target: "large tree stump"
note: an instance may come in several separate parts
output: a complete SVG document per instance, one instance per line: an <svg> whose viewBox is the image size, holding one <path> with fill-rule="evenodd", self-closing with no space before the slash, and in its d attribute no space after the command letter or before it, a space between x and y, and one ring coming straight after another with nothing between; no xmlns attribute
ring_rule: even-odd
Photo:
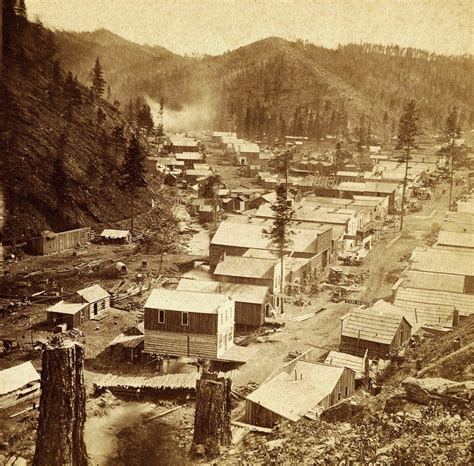
<svg viewBox="0 0 474 466"><path fill-rule="evenodd" d="M85 419L85 389L83 377L84 351L82 347L69 341L55 346L48 346L44 351L42 357L41 390L40 408L38 424L35 455L33 461L33 466L60 466L64 465L79 466L84 466L89 463L83 436Z"/></svg>
<svg viewBox="0 0 474 466"><path fill-rule="evenodd" d="M220 450L220 446L227 446L231 444L232 440L232 436L230 423L231 407L231 380L226 378L217 378L217 374L213 373L204 373L201 378L197 382L197 393L192 454L201 454L203 450L207 456L217 456Z"/></svg>

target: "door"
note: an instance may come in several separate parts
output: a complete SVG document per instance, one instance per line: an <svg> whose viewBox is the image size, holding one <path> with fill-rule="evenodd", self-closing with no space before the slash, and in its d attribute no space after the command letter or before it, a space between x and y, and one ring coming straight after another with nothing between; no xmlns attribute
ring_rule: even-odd
<svg viewBox="0 0 474 466"><path fill-rule="evenodd" d="M95 317L98 313L98 303L96 303L98 302L94 303L93 308L93 314Z"/></svg>

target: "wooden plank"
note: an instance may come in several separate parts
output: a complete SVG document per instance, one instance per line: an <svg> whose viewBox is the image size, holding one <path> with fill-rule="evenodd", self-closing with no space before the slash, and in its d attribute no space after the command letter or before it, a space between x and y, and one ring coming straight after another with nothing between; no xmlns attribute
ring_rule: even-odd
<svg viewBox="0 0 474 466"><path fill-rule="evenodd" d="M236 421L231 421L231 425L233 425L244 428L248 429L250 431L258 432L267 434L272 432L274 430L270 428L266 428Z"/></svg>

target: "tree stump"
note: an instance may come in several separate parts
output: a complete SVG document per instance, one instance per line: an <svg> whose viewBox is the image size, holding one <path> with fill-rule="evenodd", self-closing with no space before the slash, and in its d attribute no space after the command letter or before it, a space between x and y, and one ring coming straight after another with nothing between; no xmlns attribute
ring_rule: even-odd
<svg viewBox="0 0 474 466"><path fill-rule="evenodd" d="M41 388L41 395L35 454L33 461L33 466L58 466L62 465L81 466L88 466L88 458L83 436L85 419L85 389L83 376L84 352L82 347L69 341L70 342L60 342L55 346L48 346L44 351L42 357Z"/></svg>
<svg viewBox="0 0 474 466"><path fill-rule="evenodd" d="M217 373L204 373L201 378L197 382L197 393L192 452L195 455L204 453L210 457L214 457L218 455L220 451L220 446L226 446L231 445L232 437L230 422L231 408L231 379L223 378L217 378Z"/></svg>

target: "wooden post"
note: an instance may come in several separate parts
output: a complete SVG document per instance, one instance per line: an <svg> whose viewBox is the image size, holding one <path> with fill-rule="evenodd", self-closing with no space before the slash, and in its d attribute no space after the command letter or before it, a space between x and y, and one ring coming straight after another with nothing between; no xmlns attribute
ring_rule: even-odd
<svg viewBox="0 0 474 466"><path fill-rule="evenodd" d="M232 436L230 424L231 406L231 379L225 378L217 378L217 373L203 373L196 386L197 392L193 442L192 447L193 455L204 454L210 457L214 457L218 455L220 446L230 446L232 441Z"/></svg>
<svg viewBox="0 0 474 466"><path fill-rule="evenodd" d="M88 465L88 458L83 437L85 418L85 389L83 376L84 354L84 349L80 346L69 341L64 343L58 340L56 345L47 347L42 354L41 393L35 455L33 461L33 466L45 466L60 465L83 466Z"/></svg>

